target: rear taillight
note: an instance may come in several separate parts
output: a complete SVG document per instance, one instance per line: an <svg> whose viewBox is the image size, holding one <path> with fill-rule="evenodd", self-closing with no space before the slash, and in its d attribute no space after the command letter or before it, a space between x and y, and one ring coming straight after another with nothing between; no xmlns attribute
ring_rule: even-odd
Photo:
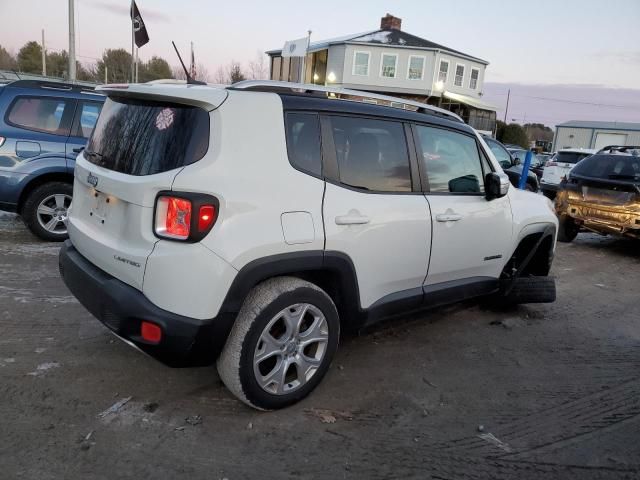
<svg viewBox="0 0 640 480"><path fill-rule="evenodd" d="M181 240L185 240L189 237L191 224L191 219L192 205L190 200L176 197L162 196L157 199L156 207L155 230L156 234L163 237Z"/></svg>
<svg viewBox="0 0 640 480"><path fill-rule="evenodd" d="M216 222L219 203L216 198L208 195L187 193L161 192L156 199L154 222L154 232L157 237L174 240L192 242L199 241L207 235Z"/></svg>

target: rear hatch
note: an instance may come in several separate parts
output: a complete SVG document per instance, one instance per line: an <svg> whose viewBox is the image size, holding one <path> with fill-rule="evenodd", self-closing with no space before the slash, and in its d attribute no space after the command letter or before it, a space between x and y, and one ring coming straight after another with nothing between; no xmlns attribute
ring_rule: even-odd
<svg viewBox="0 0 640 480"><path fill-rule="evenodd" d="M576 164L583 159L591 155L589 152L568 152L560 151L547 163L543 171L543 176L542 181L546 183L555 184L559 184L564 177L567 176Z"/></svg>
<svg viewBox="0 0 640 480"><path fill-rule="evenodd" d="M577 166L572 172L566 186L568 206L570 214L587 222L600 222L619 227L640 229L640 158L631 156L613 155L594 155Z"/></svg>
<svg viewBox="0 0 640 480"><path fill-rule="evenodd" d="M129 285L141 290L146 262L158 240L153 233L154 204L158 192L171 189L174 179L183 167L198 161L205 155L209 147L210 123L210 111L226 99L226 91L204 87L212 92L204 92L209 101L199 103L193 91L184 86L172 88L170 98L162 92L168 89L154 86L136 86L124 92L119 89L111 90L87 146L76 162L73 203L69 219L69 234L72 242L79 252L98 267ZM181 98L179 89L185 91L185 98Z"/></svg>

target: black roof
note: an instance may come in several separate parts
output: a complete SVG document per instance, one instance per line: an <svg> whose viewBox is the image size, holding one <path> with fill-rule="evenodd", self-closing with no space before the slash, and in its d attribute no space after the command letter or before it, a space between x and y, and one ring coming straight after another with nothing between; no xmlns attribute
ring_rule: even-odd
<svg viewBox="0 0 640 480"><path fill-rule="evenodd" d="M428 40L397 29L381 29L368 32L353 34L331 39L316 41L312 42L309 46L309 51L315 51L328 48L330 45L347 44L371 44L383 46L439 50L471 59L484 64L490 63L485 60ZM270 55L280 55L283 49L276 49L265 52Z"/></svg>
<svg viewBox="0 0 640 480"><path fill-rule="evenodd" d="M317 112L352 114L390 119L411 122L433 124L458 130L475 136L474 130L466 124L436 112L423 113L387 106L371 104L351 100L337 99L305 94L284 94L280 94L285 110L303 110Z"/></svg>
<svg viewBox="0 0 640 480"><path fill-rule="evenodd" d="M486 61L457 50L447 47L400 30L392 29L382 29L363 35L357 36L348 41L350 43L360 43L379 44L385 46L395 46L421 48L436 49L442 50L474 59L482 63L488 63Z"/></svg>

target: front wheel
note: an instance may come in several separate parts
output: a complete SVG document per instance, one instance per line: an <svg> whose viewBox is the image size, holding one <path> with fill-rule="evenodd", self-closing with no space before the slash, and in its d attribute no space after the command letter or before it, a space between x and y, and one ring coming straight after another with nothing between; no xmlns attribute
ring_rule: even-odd
<svg viewBox="0 0 640 480"><path fill-rule="evenodd" d="M576 223L573 218L566 215L561 215L559 218L559 226L557 239L561 242L568 243L572 242L577 236L579 232L580 228Z"/></svg>
<svg viewBox="0 0 640 480"><path fill-rule="evenodd" d="M27 227L37 236L44 240L51 241L63 241L68 238L67 227L68 210L71 205L73 187L70 183L56 181L45 183L35 188L28 196L21 211L21 215Z"/></svg>
<svg viewBox="0 0 640 480"><path fill-rule="evenodd" d="M331 298L322 290L312 283L293 277L279 277L262 282L250 292L240 311L217 363L217 368L221 378L229 390L243 402L257 409L272 410L286 407L304 398L319 384L328 369L339 342L340 328L337 310Z"/></svg>

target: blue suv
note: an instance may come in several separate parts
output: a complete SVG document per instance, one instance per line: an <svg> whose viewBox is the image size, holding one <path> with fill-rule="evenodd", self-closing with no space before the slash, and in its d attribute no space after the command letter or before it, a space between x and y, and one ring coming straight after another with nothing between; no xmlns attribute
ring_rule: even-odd
<svg viewBox="0 0 640 480"><path fill-rule="evenodd" d="M93 129L105 98L93 91L92 87L59 82L35 80L19 80L0 86L0 210L18 213L32 232L40 238L51 241L61 241L67 238L66 217L72 198L73 174L76 156L84 147Z"/></svg>

